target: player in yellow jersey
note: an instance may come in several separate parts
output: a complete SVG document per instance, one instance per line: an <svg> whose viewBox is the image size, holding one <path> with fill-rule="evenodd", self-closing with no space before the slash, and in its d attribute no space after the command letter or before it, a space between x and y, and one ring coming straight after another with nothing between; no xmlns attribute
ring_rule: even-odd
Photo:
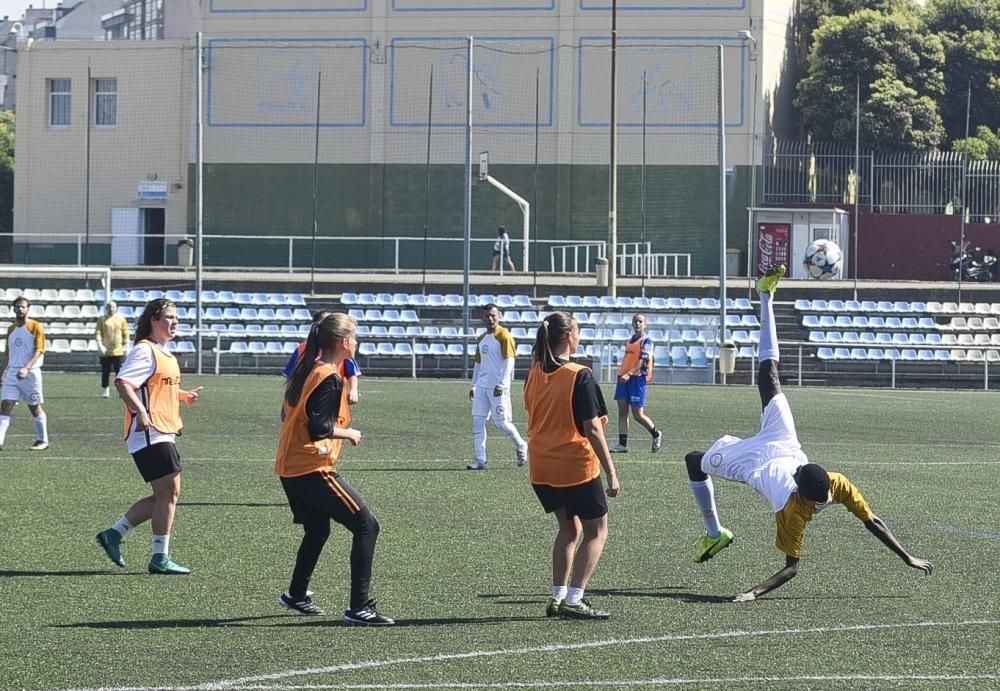
<svg viewBox="0 0 1000 691"><path fill-rule="evenodd" d="M28 317L31 303L27 297L19 296L12 303L15 321L7 330L7 339L0 406L0 449L3 448L13 409L18 400L25 401L34 419L37 437L30 450L40 451L48 448L47 418L42 406L44 400L41 369L45 351L45 334L41 323Z"/></svg>
<svg viewBox="0 0 1000 691"><path fill-rule="evenodd" d="M707 532L699 541L694 560L699 563L706 561L731 544L734 538L732 532L721 526L716 507L712 475L747 484L768 500L776 518L776 547L785 554L785 566L769 578L733 598L737 602L752 601L782 585L797 575L806 525L816 513L833 504L843 504L875 536L910 567L929 575L932 570L931 562L910 555L896 539L884 521L874 514L858 489L843 474L827 471L809 460L801 448L788 402L780 387L778 372L779 349L771 301L785 270L784 266L773 266L756 282L761 304L760 364L758 386L762 405L761 430L757 435L744 439L726 435L704 452L696 451L687 454L685 459L691 487L703 517Z"/></svg>
<svg viewBox="0 0 1000 691"><path fill-rule="evenodd" d="M116 375L120 370L130 336L128 326L124 317L118 313L117 302L109 301L105 306L105 315L97 320L95 331L95 336L100 354L101 374L101 389L99 396L105 398L110 398L110 377L112 370Z"/></svg>
<svg viewBox="0 0 1000 691"><path fill-rule="evenodd" d="M510 391L514 373L516 345L509 331L500 324L501 316L497 305L490 303L482 308L482 319L486 329L478 338L472 384L469 393L472 409L475 454L476 458L466 466L471 470L481 470L487 468L486 441L486 423L491 417L495 424L515 444L518 467L524 466L527 458L527 445L512 422L512 415Z"/></svg>

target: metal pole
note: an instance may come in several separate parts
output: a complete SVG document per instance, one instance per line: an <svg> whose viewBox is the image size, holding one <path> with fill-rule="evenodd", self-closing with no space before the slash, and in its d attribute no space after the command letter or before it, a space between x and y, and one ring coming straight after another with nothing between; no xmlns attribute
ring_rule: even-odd
<svg viewBox="0 0 1000 691"><path fill-rule="evenodd" d="M204 125L203 121L204 105L203 72L206 65L204 57L203 34L198 31L196 41L196 104L195 108L196 136L196 149L195 154L196 164L195 215L196 249L195 266L196 320L195 326L197 335L197 374L202 375L202 348L203 306L202 294L203 266L204 197Z"/></svg>
<svg viewBox="0 0 1000 691"><path fill-rule="evenodd" d="M958 303L960 304L962 300L962 281L963 275L961 257L963 256L965 244L965 230L967 210L967 202L966 198L967 192L968 162L968 148L970 119L971 97L971 78L968 83L965 125L965 137L963 149L962 190L960 229L960 259L958 275Z"/></svg>
<svg viewBox="0 0 1000 691"><path fill-rule="evenodd" d="M854 280L853 293L853 300L858 301L858 281L859 259L858 251L859 219L860 173L860 78L859 74L856 78L856 125L855 148L855 162L854 217L854 226L853 251L851 260L853 267Z"/></svg>
<svg viewBox="0 0 1000 691"><path fill-rule="evenodd" d="M432 131L433 85L434 78L433 73L433 65L431 65L429 81L428 98L425 175L425 202L423 231L424 231L423 243L422 278L422 293L426 295L427 249L427 244L429 220L430 192L430 177L431 155Z"/></svg>
<svg viewBox="0 0 1000 691"><path fill-rule="evenodd" d="M718 49L718 140L719 174L719 251L720 263L719 267L720 285L719 299L720 303L719 312L719 334L718 343L720 347L725 342L726 302L727 285L726 276L726 237L727 225L726 202L727 197L725 117L724 46L719 44ZM725 374L721 382L725 385Z"/></svg>
<svg viewBox="0 0 1000 691"><path fill-rule="evenodd" d="M538 298L537 285L538 259L537 255L538 247L538 217L539 213L538 200L538 183L539 161L538 157L539 147L539 129L540 107L539 93L540 87L540 70L536 68L534 147L533 192L532 208L536 209L532 218L534 225L532 230L533 254L532 268L533 272L533 297Z"/></svg>
<svg viewBox="0 0 1000 691"><path fill-rule="evenodd" d="M753 49L749 56L749 61L754 63L753 68L752 112L751 139L751 184L750 207L747 220L747 255L746 259L747 275L747 298L752 298L753 294L754 280L752 266L752 241L754 233L754 220L753 209L758 206L756 194L756 150L758 145L757 124L757 98L759 71L757 64L757 43L749 29L745 34L746 38L753 43Z"/></svg>
<svg viewBox="0 0 1000 691"><path fill-rule="evenodd" d="M617 38L617 0L612 0L611 49L610 72L610 146L609 169L609 245L608 268L608 295L615 297L617 292L617 160L616 140L617 136L616 96L617 86L617 68L616 64Z"/></svg>
<svg viewBox="0 0 1000 691"><path fill-rule="evenodd" d="M86 151L85 174L85 238L84 261L85 266L90 266L90 222L91 190L91 150L92 142L91 138L92 100L93 102L91 68L88 63L87 78L87 97L85 132Z"/></svg>
<svg viewBox="0 0 1000 691"><path fill-rule="evenodd" d="M316 106L314 136L314 158L312 200L312 230L311 251L310 294L315 296L316 247L318 230L318 188L319 154L320 105L321 93L322 72L318 70L316 88Z"/></svg>
<svg viewBox="0 0 1000 691"><path fill-rule="evenodd" d="M640 235L640 249L642 253L642 263L640 267L641 281L641 296L646 297L645 286L647 274L649 270L649 252L646 246L646 212L645 205L646 183L646 137L647 115L647 89L646 72L643 71L642 78L643 82L642 101L642 145L640 191L640 218L641 222Z"/></svg>
<svg viewBox="0 0 1000 691"><path fill-rule="evenodd" d="M472 164L471 158L472 144L472 111L474 38L469 35L467 53L467 96L465 134L465 169L464 192L463 293L463 378L469 378L468 335L470 324L469 302L470 284L471 249Z"/></svg>

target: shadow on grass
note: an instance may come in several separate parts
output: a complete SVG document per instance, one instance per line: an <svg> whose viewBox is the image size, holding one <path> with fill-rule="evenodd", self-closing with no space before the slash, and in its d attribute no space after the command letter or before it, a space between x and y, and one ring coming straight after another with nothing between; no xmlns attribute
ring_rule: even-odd
<svg viewBox="0 0 1000 691"><path fill-rule="evenodd" d="M65 624L54 624L49 628L90 629L153 630L158 629L217 628L245 625L253 626L260 622L277 619L284 619L288 621L272 626L295 627L325 627L370 628L346 623L338 615L314 617L293 617L287 614L216 619L178 619L82 622ZM511 617L469 617L414 619L396 620L395 628L404 627L498 624L535 621L546 618L544 616L534 617L515 616Z"/></svg>
<svg viewBox="0 0 1000 691"><path fill-rule="evenodd" d="M123 629L128 630L173 629L223 627L289 616L284 614L262 616L229 618L225 619L174 619L119 621L105 621L83 622L51 625L50 628L88 629Z"/></svg>
<svg viewBox="0 0 1000 691"><path fill-rule="evenodd" d="M587 596L627 597L673 599L695 603L725 603L733 601L731 596L684 592L677 587L663 586L664 587L624 589L587 589ZM480 598L493 600L502 604L535 604L544 603L548 596L541 593L498 593L496 594L479 594Z"/></svg>
<svg viewBox="0 0 1000 691"><path fill-rule="evenodd" d="M538 621L547 618L543 615L537 616L511 616L507 617L499 616L471 617L441 617L421 619L396 619L396 624L392 628L407 628L412 627L435 626L472 625L497 624ZM356 628L370 628L346 623L337 616L328 617L303 617L276 626L300 626L325 627L330 626Z"/></svg>
<svg viewBox="0 0 1000 691"><path fill-rule="evenodd" d="M36 571L0 570L0 578L35 577L66 576L78 577L83 576L118 576L140 575L138 572L132 573L124 571L114 571L106 570L102 571L90 570L43 571Z"/></svg>
<svg viewBox="0 0 1000 691"><path fill-rule="evenodd" d="M177 506L188 507L211 507L222 506L259 507L281 507L288 508L287 502L274 503L258 502L192 502L180 501Z"/></svg>

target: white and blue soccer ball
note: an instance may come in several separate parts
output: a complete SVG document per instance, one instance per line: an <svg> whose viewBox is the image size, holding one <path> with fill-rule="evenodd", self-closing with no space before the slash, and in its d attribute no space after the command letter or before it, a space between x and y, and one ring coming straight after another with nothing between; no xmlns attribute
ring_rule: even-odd
<svg viewBox="0 0 1000 691"><path fill-rule="evenodd" d="M841 248L834 241L827 239L817 239L807 247L804 257L804 267L811 278L822 280L829 280L840 276L843 263L843 254Z"/></svg>

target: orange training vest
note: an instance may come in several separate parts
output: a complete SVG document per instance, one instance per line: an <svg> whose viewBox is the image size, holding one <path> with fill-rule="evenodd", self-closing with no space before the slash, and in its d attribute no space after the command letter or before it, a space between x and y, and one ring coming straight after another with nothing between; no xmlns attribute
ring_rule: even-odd
<svg viewBox="0 0 1000 691"><path fill-rule="evenodd" d="M647 337L645 334L635 341L630 340L626 343L625 350L618 374L620 376L624 374L636 366L641 359L641 347L643 342ZM652 378L653 361L651 353L647 363L645 378L648 383Z"/></svg>
<svg viewBox="0 0 1000 691"><path fill-rule="evenodd" d="M577 373L586 367L575 363L566 363L547 375L537 363L530 370L524 391L524 400L528 418L528 453L530 460L530 482L540 484L556 487L569 487L584 484L599 476L600 472L599 460L588 439L578 431L574 418L572 402Z"/></svg>
<svg viewBox="0 0 1000 691"><path fill-rule="evenodd" d="M149 345L154 361L154 372L137 390L138 395L148 412L153 427L161 433L181 435L183 425L180 414L179 397L181 375L177 359L171 354L164 352L152 340L143 340ZM126 439L129 435L135 414L125 406L124 433Z"/></svg>
<svg viewBox="0 0 1000 691"><path fill-rule="evenodd" d="M329 363L317 363L306 378L297 404L291 407L286 400L283 404L284 416L278 444L274 472L281 477L297 477L321 470L334 468L344 440L331 438L313 441L309 438L307 402L314 390L333 373L343 377L343 362L339 367ZM349 427L350 417L347 386L343 385L338 416L334 427L342 429Z"/></svg>

